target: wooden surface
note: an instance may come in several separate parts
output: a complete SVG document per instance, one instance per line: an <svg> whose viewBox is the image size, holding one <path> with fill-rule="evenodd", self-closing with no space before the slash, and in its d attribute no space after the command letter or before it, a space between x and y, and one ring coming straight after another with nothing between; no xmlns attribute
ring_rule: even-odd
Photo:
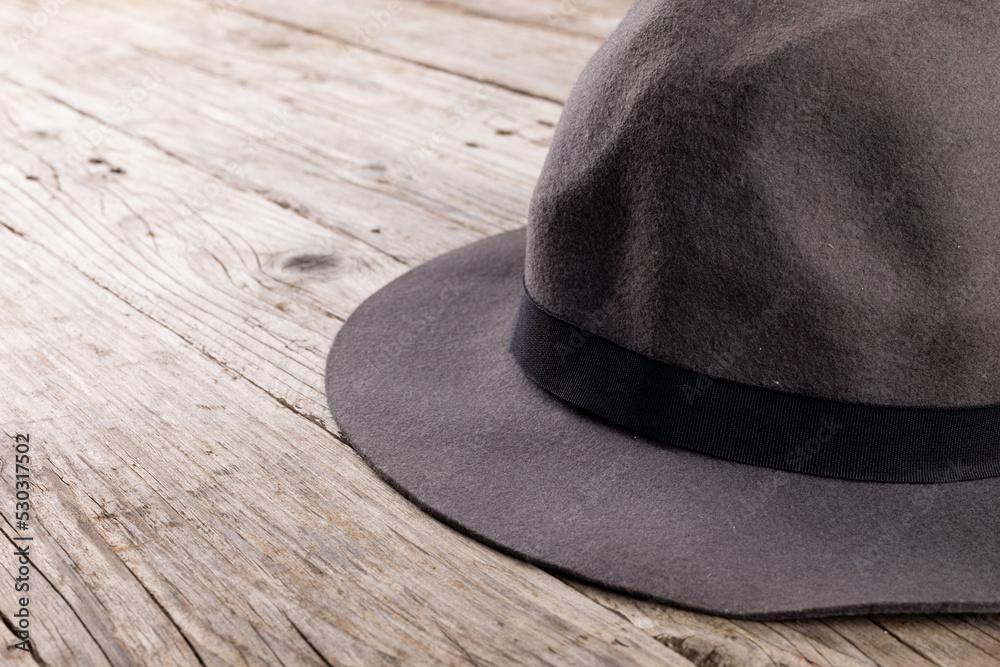
<svg viewBox="0 0 1000 667"><path fill-rule="evenodd" d="M620 664L709 665L1000 665L1000 620L997 616L865 617L774 623L730 621L650 604L558 578L479 545L422 514L377 480L343 441L325 406L321 374L328 345L351 310L390 279L444 251L523 224L527 203L563 102L581 67L628 8L624 0L361 0L330 2L315 0L9 0L0 6L0 260L0 427L7 436L30 432L32 448L31 654L15 649L14 447L0 453L0 527L7 543L0 560L11 581L0 588L5 660L52 665Z"/></svg>

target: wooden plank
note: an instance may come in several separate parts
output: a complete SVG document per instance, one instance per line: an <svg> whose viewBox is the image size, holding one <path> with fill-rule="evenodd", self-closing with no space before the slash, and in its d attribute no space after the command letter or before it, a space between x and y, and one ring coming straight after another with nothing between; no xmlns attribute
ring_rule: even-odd
<svg viewBox="0 0 1000 667"><path fill-rule="evenodd" d="M629 0L559 0L555 2L538 2L534 0L506 0L500 3L490 0L417 0L422 4L440 6L459 13L469 13L510 22L526 24L560 32L590 36L603 40L616 27L633 3ZM285 12L283 5L272 6L279 17Z"/></svg>
<svg viewBox="0 0 1000 667"><path fill-rule="evenodd" d="M265 391L323 423L328 411L321 391L324 355L340 321L369 293L405 266L350 236L329 229L244 191L230 188L193 169L177 170L178 162L162 152L113 133L101 147L99 162L86 161L74 168L58 162L64 144L51 138L56 131L77 138L100 126L67 108L8 84L9 95L3 103L10 128L1 174L5 176L3 220L30 240L63 239L63 246L49 246L85 274L182 335L194 348L229 365L236 372L255 379ZM182 195L207 186L213 186L215 205L184 215L191 205Z"/></svg>
<svg viewBox="0 0 1000 667"><path fill-rule="evenodd" d="M633 623L697 664L710 664L728 667L783 665L798 667L813 665L828 667L856 667L877 665L885 667L922 666L960 664L1000 664L997 660L977 655L978 662L962 663L940 654L931 659L882 627L877 622L865 617L846 617L785 622L756 622L727 619L689 612L616 595L572 582L574 587L600 603L630 619ZM949 634L934 628L926 617L913 616L901 621L929 637L941 638ZM953 657L969 655L961 651Z"/></svg>
<svg viewBox="0 0 1000 667"><path fill-rule="evenodd" d="M145 2L142 14L122 12L118 2L69 4L36 40L40 45L0 62L7 76L29 87L37 87L85 113L141 137L225 181L260 194L322 223L342 230L410 265L489 234L523 225L527 200L542 163L560 106L376 55L363 54L346 61L337 43L270 23L188 2ZM14 23L30 4L0 6L0 20ZM158 78L147 95L142 83L151 72ZM262 54L261 44L283 44ZM201 200L199 192L179 194ZM101 153L98 145L84 157Z"/></svg>
<svg viewBox="0 0 1000 667"><path fill-rule="evenodd" d="M941 624L947 623L950 630L963 637L992 656L1000 656L1000 615L964 615L957 617L940 617L936 620Z"/></svg>
<svg viewBox="0 0 1000 667"><path fill-rule="evenodd" d="M115 248L116 257L81 266L94 276L138 246L156 265L157 274L169 276L171 261L154 242L161 230L180 231L189 247L204 249L197 266L212 291L263 257L268 259L258 273L239 284L264 288L250 295L237 290L230 302L205 304L214 320L202 323L186 314L191 297L144 274L118 287L133 292L138 284L152 286L142 302L177 313L170 323L206 352L254 378L264 389L322 423L328 418L321 387L323 356L333 332L315 327L329 315L342 320L366 295L410 265L482 236L486 232L459 227L437 211L461 209L463 200L479 202L470 215L489 210L496 222L490 231L523 225L523 211L545 151L527 132L496 134L497 107L502 115L527 102L530 110L558 114L557 106L501 91L494 92L489 107L468 115L467 130L486 147L492 141L514 143L526 157L507 160L504 148L491 148L496 176L474 163L460 137L448 146L460 146L457 161L435 161L438 191L405 207L407 177L390 168L355 187L343 181L358 166L357 154L390 164L411 145L384 139L379 128L393 136L400 121L411 114L372 123L372 112L348 111L366 86L370 100L389 95L396 103L406 93L403 112L420 107L419 89L373 91L386 58L368 64L351 79L358 85L316 89L309 81L281 86L274 91L298 108L286 132L254 144L255 154L243 159L240 149L289 104L246 87L233 87L221 74L212 79L201 72L208 66L225 70L225 62L252 63L233 74L263 81L300 81L304 56L292 57L282 68L254 63L260 40L306 38L309 51L330 44L294 31L276 35L271 24L225 14L222 25L210 30L213 14L188 13L199 5L146 4L141 19L127 21L99 5L70 5L42 37L46 46L23 55L5 74L95 118L74 132L54 120L31 131L63 134L58 141L37 141L22 156L30 162L23 167L56 192L53 225L74 215L63 211L95 196L84 192L72 199L59 195L55 173L72 163L100 160L88 168L115 188L116 196L93 203L114 208L129 221L122 225L87 218L84 243L92 247L129 233ZM272 202L308 202L288 207L313 223L297 232L245 211L235 211L223 197L204 197L220 185L210 175L192 184L164 183L153 191L110 140L104 140L99 122L115 124L145 140L149 147L143 157L154 174L162 168L163 150L243 190L268 193ZM309 307L292 314L280 312L282 298L273 298L273 283L298 279L282 265L294 259L274 251L296 237L303 249L324 248L315 238L328 228L343 229L344 247L326 255L343 268L358 262L372 270L343 284L352 293L342 309L321 307L326 294L312 294ZM231 19L248 24L242 50L216 48L216 37L236 30ZM427 126L439 122L446 105L412 114L426 126L403 126L407 134L428 134ZM216 231L230 215L239 218L235 246ZM449 96L458 99L475 94L479 85L447 76L459 88ZM204 43L189 47L184 35L196 34L202 18ZM382 249L403 262L364 253L365 245ZM144 45L144 51L114 41L117 34ZM77 21L100 27L106 33L84 32ZM419 69L408 65L399 78L409 81ZM146 96L143 82L152 72L157 80ZM303 178L303 164L312 164L313 180ZM237 157L240 161L236 173L223 165ZM66 71L65 62L80 63L80 71ZM123 100L129 102L127 115L116 112ZM148 54L155 47L167 51L161 58ZM258 310L250 317L232 316L247 309ZM260 233L257 249L245 239ZM360 212L376 218L356 224ZM233 111L251 109L249 121ZM138 203L128 208L120 199L134 198ZM67 146L81 146L85 151L67 153ZM174 24L177 34L156 28ZM277 339L258 345L260 335ZM248 332L245 321L259 323ZM277 325L259 326L278 317Z"/></svg>
<svg viewBox="0 0 1000 667"><path fill-rule="evenodd" d="M558 3L538 3L537 9L514 11L474 11L485 6L485 2L473 6L473 11L455 12L460 3L435 4L403 0L355 0L349 3L334 3L312 0L289 3L278 0L203 0L219 10L242 13L264 18L337 39L346 50L363 48L460 75L479 81L488 81L545 99L563 102L585 64L604 38L586 34L557 31L538 19L554 12L553 24L582 21L586 5L569 0ZM530 18L522 23L503 19L519 13ZM613 21L605 21L602 27L611 28ZM625 3L617 0L614 7L622 8Z"/></svg>
<svg viewBox="0 0 1000 667"><path fill-rule="evenodd" d="M973 665L995 664L1000 663L1000 652L997 652L997 640L967 625L962 618L943 616L916 619L903 616L885 616L875 619L879 626L927 660L936 664Z"/></svg>
<svg viewBox="0 0 1000 667"><path fill-rule="evenodd" d="M250 193L220 185L222 205L198 225L162 224L143 215L142 202L162 200L205 175L126 136L109 137L105 162L61 169L57 178L44 170L52 129L75 134L88 119L10 83L0 83L5 108L4 149L11 159L0 167L0 195L7 204L0 230L4 344L0 374L18 381L1 387L5 432L30 430L36 446L36 521L46 532L35 563L74 610L76 622L116 664L284 664L465 663L689 664L661 644L536 568L507 558L433 521L384 485L336 435L270 397L231 363L267 346L266 336L247 337L221 358L200 347L195 327L217 337L227 317L251 319L274 309L275 316L317 308L318 291L326 308L344 308L381 260L375 251ZM37 647L48 664L90 664L62 629L67 614L39 599ZM283 262L317 246L337 252L334 269L321 261ZM325 343L340 321L312 314ZM258 329L276 337L292 320L262 322ZM322 356L306 346L290 353L286 364L305 354ZM0 505L11 507L10 488L4 486ZM287 308L265 307L264 293ZM98 600L90 609L76 605L83 598ZM206 259L206 252L218 252L220 263ZM237 311L240 294L250 303ZM127 165L120 174L107 165Z"/></svg>

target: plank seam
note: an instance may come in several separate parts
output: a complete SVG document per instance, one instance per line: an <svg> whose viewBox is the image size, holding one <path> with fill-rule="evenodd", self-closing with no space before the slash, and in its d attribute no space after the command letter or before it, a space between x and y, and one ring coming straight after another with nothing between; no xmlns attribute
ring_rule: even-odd
<svg viewBox="0 0 1000 667"><path fill-rule="evenodd" d="M566 35L600 41L595 35L585 32L563 29L550 25L533 21L491 14L484 11L468 8L455 3L444 0L410 0L431 7L436 7L449 9L465 15L502 22L507 24L528 27L547 31L555 34Z"/></svg>
<svg viewBox="0 0 1000 667"><path fill-rule="evenodd" d="M333 665L318 649L312 642L287 614L284 614L286 619L292 627L304 642L322 662L327 667L333 667Z"/></svg>
<svg viewBox="0 0 1000 667"><path fill-rule="evenodd" d="M932 665L944 667L943 666L916 646L905 640L896 633L875 619L871 618L872 622L894 638L901 644L909 649Z"/></svg>
<svg viewBox="0 0 1000 667"><path fill-rule="evenodd" d="M356 49L379 55L387 58L447 74L459 78L494 87L535 99L556 103L564 106L564 100L535 93L493 80L462 73L439 66L408 58L369 46L365 46L353 43L325 32L286 20L238 7L233 7L232 11L263 21L276 24L294 30L331 41Z"/></svg>

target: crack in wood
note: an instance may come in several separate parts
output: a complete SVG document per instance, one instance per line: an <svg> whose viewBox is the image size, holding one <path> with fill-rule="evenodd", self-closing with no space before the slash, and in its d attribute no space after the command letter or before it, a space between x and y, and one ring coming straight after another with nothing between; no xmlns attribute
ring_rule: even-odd
<svg viewBox="0 0 1000 667"><path fill-rule="evenodd" d="M302 640L311 650L316 657L327 667L333 667L333 665L314 644L308 637L289 616L285 614L286 619Z"/></svg>

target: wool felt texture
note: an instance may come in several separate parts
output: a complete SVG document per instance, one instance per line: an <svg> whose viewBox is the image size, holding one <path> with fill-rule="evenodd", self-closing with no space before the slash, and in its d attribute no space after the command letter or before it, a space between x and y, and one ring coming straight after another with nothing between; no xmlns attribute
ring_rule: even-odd
<svg viewBox="0 0 1000 667"><path fill-rule="evenodd" d="M632 351L712 377L811 397L901 407L968 407L1000 404L1000 122L1000 29L992 3L900 0L809 2L797 0L639 0L584 70L569 99L533 197L527 227L462 248L411 270L363 303L340 330L327 361L326 390L332 414L351 443L381 476L433 515L489 544L537 564L620 590L702 611L749 618L791 618L841 613L1000 611L1000 514L994 511L1000 477L932 484L884 483L808 475L725 460L645 438L576 407L531 382L507 351L523 285L545 311Z"/></svg>
<svg viewBox="0 0 1000 667"><path fill-rule="evenodd" d="M867 612L1000 612L1000 515L995 510L1000 478L938 484L885 484L820 477L731 462L648 440L590 415L549 393L524 376L507 351L512 319L521 301L526 232L521 230L496 236L443 255L401 276L364 302L338 333L327 361L326 390L331 411L350 443L384 479L434 516L491 545L542 566L629 593L701 611L746 618L773 619Z"/></svg>
<svg viewBox="0 0 1000 667"><path fill-rule="evenodd" d="M564 110L530 208L525 282L532 297L549 312L643 354L720 378L835 399L911 406L968 406L1000 403L1000 84L1000 19L993 2L734 0L639 0L583 72Z"/></svg>

